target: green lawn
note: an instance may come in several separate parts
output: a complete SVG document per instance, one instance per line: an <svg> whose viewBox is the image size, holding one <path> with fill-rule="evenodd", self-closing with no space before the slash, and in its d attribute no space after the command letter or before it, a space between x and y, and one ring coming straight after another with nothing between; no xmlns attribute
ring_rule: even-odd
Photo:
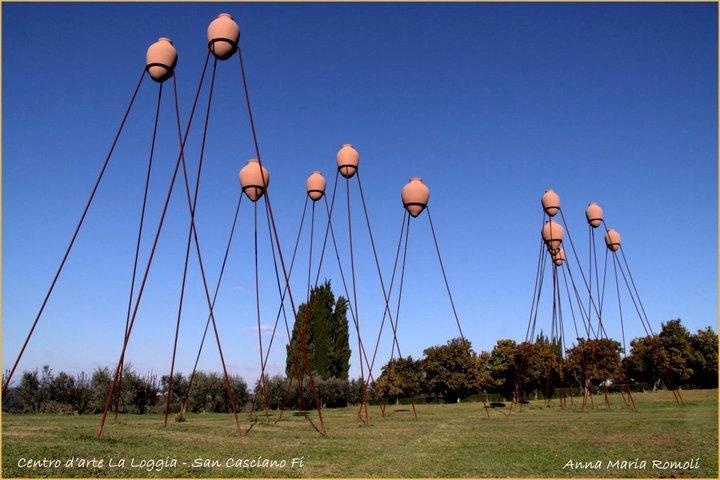
<svg viewBox="0 0 720 480"><path fill-rule="evenodd" d="M173 423L164 429L160 415L122 415L116 423L110 416L103 438L95 438L99 416L3 415L3 476L134 476L174 477L179 476L339 476L402 477L519 476L667 477L672 476L718 477L717 390L683 391L686 405L679 409L668 392L635 394L639 413L629 412L619 396L611 396L611 411L604 409L601 398L595 398L596 409L580 413L577 402L565 410L535 402L508 417L506 409L493 409L489 420L478 403L418 406L418 422L405 407L389 407L388 416L382 418L377 407L370 408L371 426L359 426L354 408L325 410L328 437L320 437L304 418L287 414L282 423L258 423L246 438L237 437L231 415L215 414L189 415L186 423ZM288 462L284 468L226 468L227 459L258 459ZM683 462L698 459L699 469L653 469L652 460ZM62 466L55 468L20 468L19 459L60 459ZM133 458L136 464L150 459L177 460L177 466L151 471L130 464ZM63 465L70 457L103 459L103 467L69 468ZM601 462L600 468L575 470L564 468L568 461ZM647 461L646 468L621 469L606 463L617 461ZM191 463L196 459L220 462L221 467L195 468ZM124 467L108 467L109 459L127 461ZM305 466L291 468L292 459L301 457Z"/></svg>

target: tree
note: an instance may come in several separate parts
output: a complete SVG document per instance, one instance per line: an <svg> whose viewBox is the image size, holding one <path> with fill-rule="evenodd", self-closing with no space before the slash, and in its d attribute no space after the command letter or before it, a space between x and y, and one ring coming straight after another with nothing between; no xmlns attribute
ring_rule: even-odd
<svg viewBox="0 0 720 480"><path fill-rule="evenodd" d="M310 362L315 374L321 378L326 379L333 377L348 380L350 354L348 325L347 318L347 302L342 296L336 300L331 288L331 282L327 281L321 285L312 289L309 302L300 305L290 341L287 346L286 375L290 378L296 378L302 373L302 353L300 347L300 329L303 325L305 329L305 340Z"/></svg>
<svg viewBox="0 0 720 480"><path fill-rule="evenodd" d="M524 391L519 394L524 394L530 391L541 392L547 397L553 393L555 386L562 384L564 377L564 363L562 357L560 343L551 341L541 333L534 343L524 342L517 347L515 371L522 371Z"/></svg>
<svg viewBox="0 0 720 480"><path fill-rule="evenodd" d="M189 392L186 407L187 410L193 412L206 412L227 413L232 410L230 398L225 381L224 376L214 372L209 373L198 371L195 375L192 388ZM239 376L231 375L229 379L233 390L237 407L240 409L250 400L246 382ZM263 405L263 398L258 397L259 402L255 405Z"/></svg>
<svg viewBox="0 0 720 480"><path fill-rule="evenodd" d="M72 397L71 404L75 412L82 413L87 413L90 409L92 393L91 389L91 385L87 375L83 372L82 372L74 377L75 386Z"/></svg>
<svg viewBox="0 0 720 480"><path fill-rule="evenodd" d="M27 413L30 409L20 396L17 387L9 387L5 393L2 397L2 409L4 412L21 413Z"/></svg>
<svg viewBox="0 0 720 480"><path fill-rule="evenodd" d="M646 336L633 339L630 343L631 349L630 353L623 361L623 365L632 381L642 382L646 384L654 390L660 385L663 377L663 372L668 361L666 353L662 350L659 338L656 336Z"/></svg>
<svg viewBox="0 0 720 480"><path fill-rule="evenodd" d="M54 377L54 373L48 364L44 364L41 370L40 379L40 392L41 410L44 402L51 400L50 393L50 386Z"/></svg>
<svg viewBox="0 0 720 480"><path fill-rule="evenodd" d="M694 360L692 363L693 374L692 379L692 383L702 388L717 388L718 384L718 335L709 327L700 330L694 335L691 336L691 345L694 352Z"/></svg>
<svg viewBox="0 0 720 480"><path fill-rule="evenodd" d="M67 373L61 371L58 375L54 376L50 382L49 387L49 398L56 402L69 405L73 403L73 399L75 388L75 379Z"/></svg>
<svg viewBox="0 0 720 480"><path fill-rule="evenodd" d="M331 408L346 407L348 403L349 389L349 384L348 380L331 377L326 380L320 379L317 383L317 387L319 391L319 395L323 402L323 407Z"/></svg>
<svg viewBox="0 0 720 480"><path fill-rule="evenodd" d="M20 384L17 388L17 392L23 402L30 408L31 412L35 413L39 411L42 399L41 396L40 382L37 370L29 372L27 371L23 373Z"/></svg>
<svg viewBox="0 0 720 480"><path fill-rule="evenodd" d="M230 382L238 409L242 409L244 405L250 401L250 396L248 391L247 384L243 378L237 375L230 375ZM228 407L227 411L231 411L230 400L229 395L225 397ZM224 392L227 392L227 388L225 388Z"/></svg>
<svg viewBox="0 0 720 480"><path fill-rule="evenodd" d="M331 318L330 335L331 348L328 356L329 364L329 373L331 377L347 381L349 378L349 363L351 352L349 345L349 332L347 316L348 302L342 295L337 301Z"/></svg>
<svg viewBox="0 0 720 480"><path fill-rule="evenodd" d="M478 355L476 357L476 370L478 373L478 384L481 389L486 391L492 389L493 385L493 381L490 370L490 365L491 355L488 351L483 351Z"/></svg>
<svg viewBox="0 0 720 480"><path fill-rule="evenodd" d="M517 368L517 361L516 357L519 352L518 346L515 341L508 339L502 339L497 341L490 354L490 358L488 364L488 371L492 380L492 390L501 394L506 398L511 398L513 393L514 387L515 376Z"/></svg>
<svg viewBox="0 0 720 480"><path fill-rule="evenodd" d="M62 371L51 379L49 383L48 400L63 412L71 412L84 413L89 409L91 401L91 387L86 375L83 373L74 376Z"/></svg>
<svg viewBox="0 0 720 480"><path fill-rule="evenodd" d="M695 360L695 355L692 349L691 336L685 327L681 325L681 319L675 319L664 323L658 337L660 341L660 346L666 355L662 367L662 373L664 373L664 381L669 383L668 388L674 389L680 386L693 375L692 365Z"/></svg>
<svg viewBox="0 0 720 480"><path fill-rule="evenodd" d="M193 388L189 390L186 408L192 412L211 412L218 411L215 406L222 402L223 394L223 388L222 381L217 374L200 371L196 371L194 379Z"/></svg>
<svg viewBox="0 0 720 480"><path fill-rule="evenodd" d="M404 358L398 358L390 360L387 364L383 366L381 374L376 381L374 387L376 394L385 398L390 399L414 397L420 393L423 376L423 362L419 360L414 360L409 356Z"/></svg>
<svg viewBox="0 0 720 480"><path fill-rule="evenodd" d="M615 381L621 380L621 353L622 349L620 343L611 339L586 339L578 338L576 346L566 350L566 370L574 379L589 379L590 383L598 385L606 380Z"/></svg>
<svg viewBox="0 0 720 480"><path fill-rule="evenodd" d="M424 382L426 391L433 394L446 397L449 402L467 396L478 391L480 374L477 369L478 363L470 342L466 339L456 338L449 341L445 345L430 347L424 350L425 359L423 360Z"/></svg>
<svg viewBox="0 0 720 480"><path fill-rule="evenodd" d="M285 396L287 383L285 377L278 375L270 376L266 374L264 380L264 385L267 391L269 407L271 409L279 409L283 401L283 397ZM261 386L260 379L255 383L254 395L257 395L256 402L256 409L264 405L264 395ZM284 407L288 407L287 402Z"/></svg>
<svg viewBox="0 0 720 480"><path fill-rule="evenodd" d="M112 378L108 367L98 368L92 374L90 382L90 402L89 409L95 413L100 412L104 409L106 398L112 382ZM113 405L118 396L117 390L113 396L111 405Z"/></svg>
<svg viewBox="0 0 720 480"><path fill-rule="evenodd" d="M124 403L132 412L142 414L146 413L157 403L159 391L155 381L149 376L143 378L131 369L129 365L125 365L123 372L123 383L121 395Z"/></svg>
<svg viewBox="0 0 720 480"><path fill-rule="evenodd" d="M665 383L667 388L676 389L689 381L694 385L709 388L717 388L718 356L717 345L718 337L710 327L699 331L694 335L690 334L681 323L680 318L664 323L658 335L635 338L631 343L631 352L625 360L625 365L632 378L657 388L661 382Z"/></svg>
<svg viewBox="0 0 720 480"><path fill-rule="evenodd" d="M357 405L360 403L361 393L362 388L361 387L362 383L361 383L360 379L353 379L349 381L348 398L348 403L351 405ZM369 393L372 395L375 393L374 390Z"/></svg>
<svg viewBox="0 0 720 480"><path fill-rule="evenodd" d="M187 394L189 382L182 373L176 372L173 376L173 397L171 400L171 405L179 401ZM169 389L169 375L163 375L160 381L162 393L165 398L165 402L167 402L167 396Z"/></svg>

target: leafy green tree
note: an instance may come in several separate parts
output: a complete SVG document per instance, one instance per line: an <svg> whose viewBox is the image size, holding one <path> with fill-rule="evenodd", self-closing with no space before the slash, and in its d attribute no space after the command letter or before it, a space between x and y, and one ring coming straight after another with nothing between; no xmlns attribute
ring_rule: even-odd
<svg viewBox="0 0 720 480"><path fill-rule="evenodd" d="M377 378L374 387L376 394L386 399L407 398L415 396L421 393L421 386L423 378L423 362L419 360L414 360L409 356L407 357L393 359L382 367L381 375Z"/></svg>
<svg viewBox="0 0 720 480"><path fill-rule="evenodd" d="M41 396L40 381L37 370L23 372L20 384L17 388L17 392L21 399L29 408L31 412L35 413L39 411L42 398Z"/></svg>
<svg viewBox="0 0 720 480"><path fill-rule="evenodd" d="M301 367L302 357L300 346L300 329L304 324L306 345L310 361L315 374L321 378L326 379L333 377L348 380L350 353L347 314L347 302L342 296L336 300L331 288L330 281L326 282L311 290L309 303L304 303L299 307L297 319L294 325L291 340L287 347L286 372L287 377L297 378L302 371Z"/></svg>
<svg viewBox="0 0 720 480"><path fill-rule="evenodd" d="M691 335L681 323L681 319L675 319L664 323L658 337L660 341L660 347L666 356L662 366L662 373L664 373L664 381L670 383L669 388L677 388L693 376L692 366L695 361L695 353L692 348Z"/></svg>
<svg viewBox="0 0 720 480"><path fill-rule="evenodd" d="M346 407L348 403L349 389L349 384L348 380L331 377L325 380L321 379L317 380L317 387L319 391L319 395L322 400L324 407L331 408Z"/></svg>
<svg viewBox="0 0 720 480"><path fill-rule="evenodd" d="M361 393L361 384L360 379L351 379L349 383L348 402L351 405L357 405L360 403ZM370 395L375 395L374 389L370 393Z"/></svg>
<svg viewBox="0 0 720 480"><path fill-rule="evenodd" d="M80 413L87 413L90 409L92 393L89 379L85 373L82 372L74 377L74 388L73 390L70 404L72 405L74 411Z"/></svg>
<svg viewBox="0 0 720 480"><path fill-rule="evenodd" d="M611 339L586 339L578 338L577 345L567 350L566 355L566 369L573 378L580 379L588 378L591 384L598 385L607 380L618 383L623 379L621 368L621 355L622 349L620 343Z"/></svg>
<svg viewBox="0 0 720 480"><path fill-rule="evenodd" d="M123 382L121 395L123 399L122 403L128 407L132 412L142 414L149 412L151 408L157 404L159 391L153 379L149 377L143 378L131 369L129 365L125 365L123 372Z"/></svg>
<svg viewBox="0 0 720 480"><path fill-rule="evenodd" d="M635 338L631 343L631 352L625 360L625 365L632 378L656 388L663 382L667 388L677 388L688 382L694 385L706 388L717 388L718 356L717 344L718 338L710 327L699 331L694 335L690 334L678 318L663 324L659 335Z"/></svg>
<svg viewBox="0 0 720 480"><path fill-rule="evenodd" d="M243 378L237 375L230 375L230 382L238 409L242 409L244 405L250 401L250 397L247 384ZM228 406L227 411L231 411L230 400L229 395L226 395L226 401ZM227 392L227 388L225 387L225 392ZM224 380L223 385L224 387Z"/></svg>
<svg viewBox="0 0 720 480"><path fill-rule="evenodd" d="M491 390L500 393L506 398L511 398L515 387L515 378L517 367L517 359L519 351L518 346L515 341L508 339L499 339L491 352L487 366L489 374L492 380Z"/></svg>
<svg viewBox="0 0 720 480"><path fill-rule="evenodd" d="M184 398L188 390L188 380L180 371L173 374L173 397L171 401L171 404L179 403L182 398ZM163 402L167 403L167 394L169 390L169 375L163 375L160 381L161 389L164 397Z"/></svg>
<svg viewBox="0 0 720 480"><path fill-rule="evenodd" d="M192 387L188 393L188 398L186 408L192 412L212 412L217 411L215 408L223 403L223 389L222 380L219 375L212 373L208 373L198 370L195 374Z"/></svg>
<svg viewBox="0 0 720 480"><path fill-rule="evenodd" d="M541 333L534 343L524 342L518 345L515 360L516 377L521 374L524 391L520 392L521 395L534 391L536 396L538 392L542 392L546 397L552 394L556 386L564 386L564 364L561 353L559 342L552 342Z"/></svg>
<svg viewBox="0 0 720 480"><path fill-rule="evenodd" d="M264 384L268 395L269 408L274 409L279 409L282 403L286 390L286 381L285 377L278 375L270 376L266 375ZM254 391L257 392L258 397L257 401L257 405L262 405L265 399L261 398L262 394L259 379L256 383Z"/></svg>
<svg viewBox="0 0 720 480"><path fill-rule="evenodd" d="M329 364L328 376L343 380L348 382L349 376L350 361L351 351L349 345L349 331L347 315L348 305L347 300L342 296L337 299L331 319L330 330L330 340L331 348L328 356Z"/></svg>
<svg viewBox="0 0 720 480"><path fill-rule="evenodd" d="M192 388L189 392L186 407L187 410L193 412L206 412L227 413L232 411L230 398L225 381L224 375L213 372L208 373L199 371L195 374ZM231 375L229 380L234 393L237 406L240 409L251 400L245 381L239 376ZM262 405L262 401L257 405Z"/></svg>
<svg viewBox="0 0 720 480"><path fill-rule="evenodd" d="M429 393L444 397L451 402L477 392L479 387L480 372L478 372L478 362L469 340L456 338L449 341L444 345L430 347L424 350L423 368L425 389Z"/></svg>
<svg viewBox="0 0 720 480"><path fill-rule="evenodd" d="M2 397L2 409L4 412L21 413L26 413L32 410L24 401L19 395L17 387L9 387L5 393Z"/></svg>
<svg viewBox="0 0 720 480"><path fill-rule="evenodd" d="M105 367L103 368L97 368L93 373L90 380L90 390L89 411L96 413L101 412L104 408L106 399L112 380L109 368ZM114 393L111 405L113 405L118 396L117 392Z"/></svg>
<svg viewBox="0 0 720 480"><path fill-rule="evenodd" d="M75 379L67 373L61 371L61 372L52 378L49 385L49 398L56 402L63 404L73 404L73 399L75 387Z"/></svg>
<svg viewBox="0 0 720 480"><path fill-rule="evenodd" d="M660 339L656 336L646 336L633 339L630 343L631 349L630 353L623 361L623 365L632 381L644 383L654 390L660 386L668 360L666 352L661 347Z"/></svg>
<svg viewBox="0 0 720 480"><path fill-rule="evenodd" d="M691 345L694 352L694 360L691 365L693 370L692 383L702 388L717 388L718 384L718 336L710 327L700 330L691 337Z"/></svg>
<svg viewBox="0 0 720 480"><path fill-rule="evenodd" d="M41 370L40 377L40 393L41 409L43 408L42 404L51 400L51 384L54 377L53 371L48 364L44 364Z"/></svg>
<svg viewBox="0 0 720 480"><path fill-rule="evenodd" d="M480 388L485 391L492 390L494 385L490 370L490 365L491 355L488 351L483 351L478 355L476 355L476 370L478 374L478 383Z"/></svg>

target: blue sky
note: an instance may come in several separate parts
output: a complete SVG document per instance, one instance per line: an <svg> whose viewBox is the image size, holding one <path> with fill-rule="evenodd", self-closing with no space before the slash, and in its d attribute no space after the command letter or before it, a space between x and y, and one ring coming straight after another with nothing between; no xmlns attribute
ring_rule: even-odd
<svg viewBox="0 0 720 480"><path fill-rule="evenodd" d="M568 224L583 258L588 258L584 207L593 200L604 206L608 225L621 231L625 251L653 327L678 316L690 330L716 324L717 8L714 4L420 4L202 4L3 4L3 358L6 368L16 355L77 221L144 61L145 49L160 36L171 37L180 55L176 70L185 120L206 51L206 25L220 12L231 12L239 23L263 158L272 175L271 192L285 254L288 258L304 202L304 180L315 168L333 179L335 154L341 143L352 142L360 152L362 178L381 260L388 277L403 213L398 192L410 176L421 176L430 187L433 217L463 327L476 349L491 349L497 338L523 339L531 300L541 216L539 198L548 186L559 192ZM90 371L99 365L114 365L120 350L131 267L157 85L146 80L78 242L19 368L28 370L48 362L57 370ZM215 283L238 191L237 170L254 154L243 101L237 58L220 63L196 220L210 283ZM175 194L127 354L134 367L160 375L168 371L188 221L184 198ZM419 356L426 347L458 335L434 254L426 216L413 220L399 333L403 353ZM229 369L253 381L259 369L252 268L251 209L246 201L216 311ZM373 344L383 305L356 189L353 183L360 322L365 343ZM171 100L166 89L150 194L148 231L154 231L177 151ZM189 372L207 312L196 261L192 258L176 369ZM266 230L261 230L262 324L274 322L277 294ZM197 163L201 116L196 118L187 149L191 172ZM644 332L627 298L623 299L628 339ZM611 335L620 336L615 296L608 296L605 322ZM283 371L285 335L279 337L268 364L271 372ZM220 369L216 347L211 342L202 357L200 368ZM341 291L334 256L327 256L323 274ZM303 266L292 277L296 298L305 290ZM335 224L347 258L345 221ZM354 331L351 375L359 372ZM390 336L385 333L379 358L389 356ZM306 236L297 262L306 266L308 245ZM549 318L543 307L537 328L549 329ZM143 259L151 246L149 234L143 244Z"/></svg>

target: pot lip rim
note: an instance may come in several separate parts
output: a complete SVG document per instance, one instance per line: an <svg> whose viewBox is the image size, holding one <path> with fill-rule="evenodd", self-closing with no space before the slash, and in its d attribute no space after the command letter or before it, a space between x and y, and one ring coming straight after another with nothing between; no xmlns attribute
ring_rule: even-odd
<svg viewBox="0 0 720 480"><path fill-rule="evenodd" d="M323 176L321 172L317 170L313 170L311 174L311 176L315 174L319 174L319 175Z"/></svg>
<svg viewBox="0 0 720 480"><path fill-rule="evenodd" d="M165 41L171 44L172 46L173 42L172 39L171 39L168 37L162 37L158 38L157 42Z"/></svg>
<svg viewBox="0 0 720 480"><path fill-rule="evenodd" d="M409 177L409 182L418 181L422 183L424 183L422 177L417 176L415 177Z"/></svg>
<svg viewBox="0 0 720 480"><path fill-rule="evenodd" d="M350 143L345 143L341 145L341 148L347 147L354 148L352 144Z"/></svg>
<svg viewBox="0 0 720 480"><path fill-rule="evenodd" d="M234 20L234 18L231 14L222 12L224 13L222 13L218 14L216 18L229 18L232 20Z"/></svg>

